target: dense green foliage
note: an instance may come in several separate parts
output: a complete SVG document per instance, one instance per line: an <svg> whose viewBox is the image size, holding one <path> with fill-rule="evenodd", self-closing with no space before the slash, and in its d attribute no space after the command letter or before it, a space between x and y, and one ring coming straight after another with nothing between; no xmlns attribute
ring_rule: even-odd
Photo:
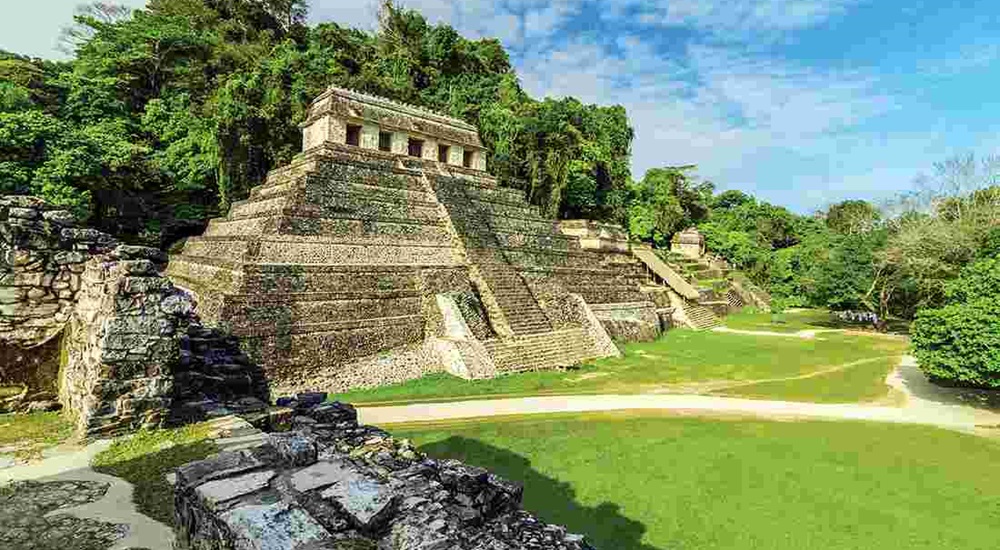
<svg viewBox="0 0 1000 550"><path fill-rule="evenodd" d="M705 219L709 213L709 202L712 198L713 186L710 182L696 182L690 174L694 166L656 168L648 170L643 179L632 186L628 213L628 229L633 238L650 241L660 246L667 246L671 235Z"/></svg>
<svg viewBox="0 0 1000 550"><path fill-rule="evenodd" d="M970 155L935 164L937 188L906 196L884 209L859 199L840 202L812 216L802 216L735 190L714 194L712 184L696 180L689 167L652 170L633 189L629 210L629 228L632 236L666 247L672 233L694 224L704 234L708 250L723 258L773 295L775 310L789 305L875 312L881 329L891 318L912 319L918 310L945 305L948 285L972 261L1000 254L1000 187L994 185L1000 173L1000 161L990 158L979 163ZM968 281L968 285L981 286L986 282L981 278Z"/></svg>
<svg viewBox="0 0 1000 550"><path fill-rule="evenodd" d="M942 549L991 549L996 546L994 525L1000 480L995 471L1000 445L987 438L919 426L857 422L772 422L743 418L737 420L667 417L629 413L522 417L511 419L392 426L394 436L412 438L421 450L439 458L456 458L525 484L524 506L547 521L566 525L570 531L584 533L595 547L623 550L696 549L814 550L876 548L883 550Z"/></svg>
<svg viewBox="0 0 1000 550"><path fill-rule="evenodd" d="M940 308L923 309L918 312L912 327L913 346L921 368L934 380L950 384L992 388L1000 388L1000 259L992 258L975 262L964 269L959 278L949 283L945 289L947 304Z"/></svg>
<svg viewBox="0 0 1000 550"><path fill-rule="evenodd" d="M130 240L162 245L201 229L207 218L217 214L263 179L269 169L289 161L301 148L299 128L310 101L332 83L431 108L477 124L490 153L487 166L507 184L525 188L531 201L551 215L619 220L625 219L632 133L624 108L585 105L573 98L533 100L520 88L506 52L496 39L467 40L447 25L430 25L419 13L384 4L376 34L327 23L307 27L303 0L151 0L145 9L130 13L98 4L77 17L75 60L59 63L0 54L0 193L31 193L71 208L95 225Z"/></svg>

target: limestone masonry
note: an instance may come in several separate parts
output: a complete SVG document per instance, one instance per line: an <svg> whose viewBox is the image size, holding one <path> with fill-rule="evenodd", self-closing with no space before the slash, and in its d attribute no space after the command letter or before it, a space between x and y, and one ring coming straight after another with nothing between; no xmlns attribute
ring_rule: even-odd
<svg viewBox="0 0 1000 550"><path fill-rule="evenodd" d="M747 281L736 282L720 260L703 256L703 238L692 229L678 237L683 254L665 253L630 242L622 227L585 220L552 221L486 172L484 149L472 125L417 108L332 87L313 103L303 127L304 152L232 206L226 218L212 220L202 236L189 239L161 274L166 258L159 250L123 245L99 231L80 227L70 214L29 196L0 196L0 411L49 410L65 406L85 434L94 435L265 407L270 396L310 391L333 391L398 382L433 372L447 372L466 378L483 378L527 370L564 367L620 353L612 340L651 340L672 324L707 329L731 309L768 300Z"/></svg>
<svg viewBox="0 0 1000 550"><path fill-rule="evenodd" d="M0 197L0 321L0 388L17 390L0 394L0 412L67 408L82 435L96 435L123 432L143 427L159 427L176 414L198 419L221 403L249 399L248 406L263 407L269 396L263 375L250 364L233 337L199 325L189 298L158 273L167 258L157 249L122 245L98 230L79 228L71 215L32 197Z"/></svg>
<svg viewBox="0 0 1000 550"><path fill-rule="evenodd" d="M212 220L202 237L189 239L180 254L171 258L167 275L195 296L202 319L231 329L253 360L262 365L277 395L309 390L329 391L397 382L439 370L474 379L525 370L571 366L584 360L618 354L610 337L655 338L661 330L660 314L671 305L643 289L655 284L643 263L630 254L623 232L605 235L608 246L587 246L572 229L542 216L517 190L503 188L486 172L484 151L475 129L464 122L387 100L332 87L313 103L303 127L304 152L288 166L272 171L265 184L253 189L248 200L233 204L226 218Z"/></svg>
<svg viewBox="0 0 1000 550"><path fill-rule="evenodd" d="M312 406L301 402L293 404L291 431L251 436L240 430L241 440L254 440L244 449L227 451L177 469L175 489L177 549L197 550L271 549L276 550L361 549L408 550L594 550L581 536L567 533L564 527L544 523L521 509L522 487L484 470L451 460L439 461L424 456L404 440L397 440L378 428L359 426L352 407L335 403Z"/></svg>

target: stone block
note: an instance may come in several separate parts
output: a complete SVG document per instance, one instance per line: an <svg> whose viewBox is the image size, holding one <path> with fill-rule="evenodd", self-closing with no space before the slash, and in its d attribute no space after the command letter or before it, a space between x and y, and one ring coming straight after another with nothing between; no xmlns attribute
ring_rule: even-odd
<svg viewBox="0 0 1000 550"><path fill-rule="evenodd" d="M258 458L250 450L223 452L204 460L190 463L180 467L176 471L177 475L178 487L191 488L213 480L225 478L260 468L267 464Z"/></svg>
<svg viewBox="0 0 1000 550"><path fill-rule="evenodd" d="M293 473L290 478L291 487L300 492L307 492L324 488L337 483L345 483L350 480L365 479L364 475L357 471L356 467L343 460L325 460Z"/></svg>
<svg viewBox="0 0 1000 550"><path fill-rule="evenodd" d="M84 252L78 251L64 251L56 253L53 257L54 262L59 265L83 263L87 258L87 256Z"/></svg>
<svg viewBox="0 0 1000 550"><path fill-rule="evenodd" d="M371 478L354 475L334 484L322 491L321 496L326 499L334 502L345 512L355 525L365 530L370 531L378 529L389 520L393 512L396 496L388 486Z"/></svg>
<svg viewBox="0 0 1000 550"><path fill-rule="evenodd" d="M235 548L251 550L318 550L326 548L333 548L333 541L329 532L303 509L281 502L273 504L244 506L235 508L219 516L232 534L233 539L231 543Z"/></svg>
<svg viewBox="0 0 1000 550"><path fill-rule="evenodd" d="M272 469L267 471L254 472L230 478L221 479L207 482L195 488L195 492L209 509L216 509L219 504L265 489L276 474Z"/></svg>
<svg viewBox="0 0 1000 550"><path fill-rule="evenodd" d="M28 220L37 220L40 216L39 212L33 208L10 207L7 213L10 218L18 218Z"/></svg>
<svg viewBox="0 0 1000 550"><path fill-rule="evenodd" d="M62 226L70 226L76 224L76 218L71 212L64 210L51 210L43 213L42 215L45 220Z"/></svg>
<svg viewBox="0 0 1000 550"><path fill-rule="evenodd" d="M317 445L313 439L296 433L277 433L268 435L267 441L275 450L277 454L277 459L280 464L287 466L308 466L317 462Z"/></svg>
<svg viewBox="0 0 1000 550"><path fill-rule="evenodd" d="M168 279L155 276L147 277L124 277L122 290L128 293L137 294L166 293L173 290L173 285Z"/></svg>
<svg viewBox="0 0 1000 550"><path fill-rule="evenodd" d="M166 263L168 258L166 253L158 249L148 247L125 245L119 245L112 250L112 255L122 260L148 260L157 263Z"/></svg>

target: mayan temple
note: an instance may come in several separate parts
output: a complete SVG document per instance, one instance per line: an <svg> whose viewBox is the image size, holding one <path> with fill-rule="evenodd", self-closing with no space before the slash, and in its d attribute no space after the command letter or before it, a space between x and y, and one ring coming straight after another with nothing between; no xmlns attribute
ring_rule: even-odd
<svg viewBox="0 0 1000 550"><path fill-rule="evenodd" d="M224 326L240 337L246 352L263 366L277 394L303 390L334 390L391 383L442 370L467 378L491 377L502 373L564 366L619 353L610 338L654 338L671 303L647 266L632 253L621 228L582 221L560 223L542 216L517 189L502 188L485 169L485 151L474 126L433 112L344 89L330 88L312 103L303 128L303 152L290 165L274 170L247 200L233 204L226 218L213 219L202 236L188 240L180 254L171 258L167 272L173 281L195 297L204 322Z"/></svg>

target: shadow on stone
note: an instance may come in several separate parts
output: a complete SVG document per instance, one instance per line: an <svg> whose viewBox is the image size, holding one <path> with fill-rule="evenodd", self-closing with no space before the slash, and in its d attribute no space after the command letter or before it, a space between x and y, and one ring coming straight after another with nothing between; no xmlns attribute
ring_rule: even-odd
<svg viewBox="0 0 1000 550"><path fill-rule="evenodd" d="M659 550L641 541L646 529L644 524L622 515L618 503L606 502L591 508L578 502L572 485L546 476L533 469L529 460L506 449L495 447L476 440L458 436L454 436L447 439L421 446L419 450L434 458L459 460L468 464L486 468L498 475L524 485L524 508L546 522L564 525L571 532L583 534L594 547L603 550Z"/></svg>

